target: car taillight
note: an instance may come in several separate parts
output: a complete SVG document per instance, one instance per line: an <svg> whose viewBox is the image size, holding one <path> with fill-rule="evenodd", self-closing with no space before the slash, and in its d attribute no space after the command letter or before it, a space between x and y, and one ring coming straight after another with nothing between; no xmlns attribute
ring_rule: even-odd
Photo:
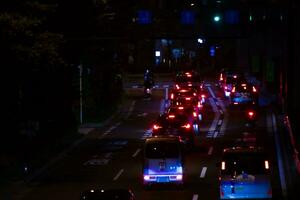
<svg viewBox="0 0 300 200"><path fill-rule="evenodd" d="M189 97L184 98L187 100L191 100L191 98Z"/></svg>
<svg viewBox="0 0 300 200"><path fill-rule="evenodd" d="M176 180L182 180L183 176L181 175L177 175L176 178Z"/></svg>
<svg viewBox="0 0 300 200"><path fill-rule="evenodd" d="M269 169L269 163L266 159L266 161L264 161L265 167L265 169Z"/></svg>
<svg viewBox="0 0 300 200"><path fill-rule="evenodd" d="M254 113L253 111L249 111L248 114L250 117L253 117Z"/></svg>
<svg viewBox="0 0 300 200"><path fill-rule="evenodd" d="M193 85L190 83L187 85L190 87Z"/></svg>
<svg viewBox="0 0 300 200"><path fill-rule="evenodd" d="M237 75L235 75L232 77L236 79L237 77Z"/></svg>
<svg viewBox="0 0 300 200"><path fill-rule="evenodd" d="M155 124L153 127L154 130L157 130L163 127L160 126Z"/></svg>
<svg viewBox="0 0 300 200"><path fill-rule="evenodd" d="M171 118L175 118L175 115L170 115L167 117Z"/></svg>
<svg viewBox="0 0 300 200"><path fill-rule="evenodd" d="M202 93L201 98L205 98L205 95L203 94Z"/></svg>
<svg viewBox="0 0 300 200"><path fill-rule="evenodd" d="M197 94L195 93L193 93L193 96L197 96Z"/></svg>
<svg viewBox="0 0 300 200"><path fill-rule="evenodd" d="M180 110L183 110L185 108L181 106L177 108Z"/></svg>
<svg viewBox="0 0 300 200"><path fill-rule="evenodd" d="M221 72L220 77L220 79L218 80L223 81L223 74Z"/></svg>
<svg viewBox="0 0 300 200"><path fill-rule="evenodd" d="M180 88L178 84L176 84L176 89L179 90Z"/></svg>
<svg viewBox="0 0 300 200"><path fill-rule="evenodd" d="M146 175L144 176L144 180L147 180L145 181L150 180L150 176Z"/></svg>
<svg viewBox="0 0 300 200"><path fill-rule="evenodd" d="M223 160L221 163L221 169L224 170L225 170L225 166L226 168L225 163Z"/></svg>
<svg viewBox="0 0 300 200"><path fill-rule="evenodd" d="M225 87L224 87L226 91L228 88L226 85Z"/></svg>
<svg viewBox="0 0 300 200"><path fill-rule="evenodd" d="M256 88L253 86L252 85L252 90L253 92L257 92Z"/></svg>
<svg viewBox="0 0 300 200"><path fill-rule="evenodd" d="M193 112L193 116L196 117L197 117L197 116L196 112Z"/></svg>
<svg viewBox="0 0 300 200"><path fill-rule="evenodd" d="M197 105L199 109L201 106L201 102L198 102L198 105Z"/></svg>
<svg viewBox="0 0 300 200"><path fill-rule="evenodd" d="M235 91L235 87L233 87L231 92L234 93Z"/></svg>
<svg viewBox="0 0 300 200"><path fill-rule="evenodd" d="M174 99L174 94L172 93L171 95L171 99Z"/></svg>
<svg viewBox="0 0 300 200"><path fill-rule="evenodd" d="M183 128L190 129L191 127L192 126L188 123L182 126Z"/></svg>
<svg viewBox="0 0 300 200"><path fill-rule="evenodd" d="M187 77L192 77L192 75L191 74L187 74Z"/></svg>
<svg viewBox="0 0 300 200"><path fill-rule="evenodd" d="M269 196L272 196L272 188L270 188L267 193Z"/></svg>

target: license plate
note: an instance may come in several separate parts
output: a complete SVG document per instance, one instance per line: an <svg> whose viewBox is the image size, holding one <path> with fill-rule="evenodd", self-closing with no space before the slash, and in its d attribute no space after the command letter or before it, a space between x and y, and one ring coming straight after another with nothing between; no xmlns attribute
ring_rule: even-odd
<svg viewBox="0 0 300 200"><path fill-rule="evenodd" d="M158 177L157 180L157 182L162 182L160 183L165 182L169 182L169 178L167 177Z"/></svg>

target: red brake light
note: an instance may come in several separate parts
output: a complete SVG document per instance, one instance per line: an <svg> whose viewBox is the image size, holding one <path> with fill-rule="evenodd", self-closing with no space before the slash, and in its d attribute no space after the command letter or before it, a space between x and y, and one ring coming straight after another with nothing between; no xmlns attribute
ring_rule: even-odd
<svg viewBox="0 0 300 200"><path fill-rule="evenodd" d="M248 115L252 117L254 114L254 112L250 111L249 110Z"/></svg>
<svg viewBox="0 0 300 200"><path fill-rule="evenodd" d="M184 98L187 100L191 100L191 98L189 97Z"/></svg>
<svg viewBox="0 0 300 200"><path fill-rule="evenodd" d="M234 93L235 92L235 88L234 86L231 92Z"/></svg>
<svg viewBox="0 0 300 200"><path fill-rule="evenodd" d="M257 92L256 88L253 86L252 87L253 92Z"/></svg>
<svg viewBox="0 0 300 200"><path fill-rule="evenodd" d="M171 118L175 118L175 115L170 115L167 117Z"/></svg>
<svg viewBox="0 0 300 200"><path fill-rule="evenodd" d="M192 94L195 96L198 94L194 93Z"/></svg>
<svg viewBox="0 0 300 200"><path fill-rule="evenodd" d="M196 117L197 117L197 116L196 112L193 112L193 116Z"/></svg>
<svg viewBox="0 0 300 200"><path fill-rule="evenodd" d="M237 75L235 75L232 77L236 79L237 77Z"/></svg>
<svg viewBox="0 0 300 200"><path fill-rule="evenodd" d="M269 169L269 163L266 159L264 162L265 166L265 169Z"/></svg>
<svg viewBox="0 0 300 200"><path fill-rule="evenodd" d="M192 77L192 75L191 74L187 74L187 77Z"/></svg>
<svg viewBox="0 0 300 200"><path fill-rule="evenodd" d="M176 89L180 89L179 85L177 83L176 85Z"/></svg>
<svg viewBox="0 0 300 200"><path fill-rule="evenodd" d="M202 93L201 98L205 98L205 95L203 94Z"/></svg>
<svg viewBox="0 0 300 200"><path fill-rule="evenodd" d="M183 128L190 129L191 127L192 126L188 123L182 126Z"/></svg>
<svg viewBox="0 0 300 200"><path fill-rule="evenodd" d="M185 108L181 106L177 108L180 110L183 110Z"/></svg>
<svg viewBox="0 0 300 200"><path fill-rule="evenodd" d="M190 83L187 85L190 87L193 85Z"/></svg>
<svg viewBox="0 0 300 200"><path fill-rule="evenodd" d="M157 130L163 127L160 126L155 124L153 127L154 130Z"/></svg>
<svg viewBox="0 0 300 200"><path fill-rule="evenodd" d="M174 99L174 94L172 93L171 95L171 99Z"/></svg>
<svg viewBox="0 0 300 200"><path fill-rule="evenodd" d="M226 166L225 167L225 162L223 160L221 163L221 169L224 170L225 170Z"/></svg>

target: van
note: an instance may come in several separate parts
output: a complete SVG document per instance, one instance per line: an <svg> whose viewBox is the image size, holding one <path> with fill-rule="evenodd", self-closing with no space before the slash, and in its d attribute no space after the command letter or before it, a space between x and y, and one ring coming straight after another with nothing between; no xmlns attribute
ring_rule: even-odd
<svg viewBox="0 0 300 200"><path fill-rule="evenodd" d="M156 136L149 138L145 141L143 156L143 182L144 186L155 184L166 183L174 183L182 186L184 179L184 164L183 153L181 143L178 137L172 136Z"/></svg>

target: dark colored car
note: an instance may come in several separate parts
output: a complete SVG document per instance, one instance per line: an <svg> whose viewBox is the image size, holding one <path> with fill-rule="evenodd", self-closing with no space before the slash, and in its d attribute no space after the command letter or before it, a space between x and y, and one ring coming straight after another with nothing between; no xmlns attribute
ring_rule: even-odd
<svg viewBox="0 0 300 200"><path fill-rule="evenodd" d="M80 198L80 200L136 200L134 193L131 190L127 189L106 189L108 190L100 189L90 189L92 190L84 191L82 194Z"/></svg>

